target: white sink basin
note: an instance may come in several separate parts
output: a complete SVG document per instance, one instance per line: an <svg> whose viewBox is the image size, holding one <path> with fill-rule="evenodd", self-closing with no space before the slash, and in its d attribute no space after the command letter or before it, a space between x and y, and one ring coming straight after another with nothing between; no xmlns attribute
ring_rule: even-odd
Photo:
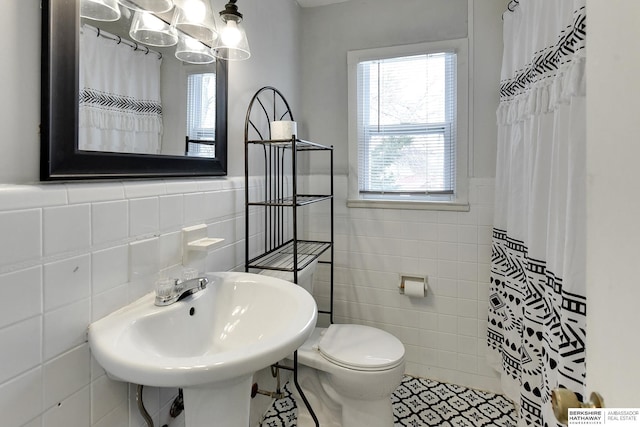
<svg viewBox="0 0 640 427"><path fill-rule="evenodd" d="M159 307L154 305L154 293L149 294L127 306L91 324L89 328L89 343L94 357L111 377L122 381L151 386L184 388L185 397L185 413L188 426L211 421L213 416L222 425L248 425L248 410L251 379L254 372L280 360L293 352L306 340L315 327L317 312L315 301L305 290L286 281L271 277L247 273L206 273L209 280L207 288L169 306ZM237 419L226 422L220 419L220 413L199 406L218 406L227 414L230 408L246 411L247 423ZM243 401L238 409L238 399Z"/></svg>

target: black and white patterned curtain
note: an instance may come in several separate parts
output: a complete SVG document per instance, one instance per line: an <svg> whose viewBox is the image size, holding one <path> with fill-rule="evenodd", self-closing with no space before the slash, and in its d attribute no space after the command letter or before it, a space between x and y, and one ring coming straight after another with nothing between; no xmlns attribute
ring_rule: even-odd
<svg viewBox="0 0 640 427"><path fill-rule="evenodd" d="M504 49L501 82L501 100L498 112L498 148L495 209L489 303L488 330L489 361L501 374L503 391L519 406L520 426L557 426L550 403L550 391L560 386L584 394L585 379L586 299L585 265L586 201L586 122L585 99L586 23L585 0L520 0L515 10L504 14Z"/></svg>

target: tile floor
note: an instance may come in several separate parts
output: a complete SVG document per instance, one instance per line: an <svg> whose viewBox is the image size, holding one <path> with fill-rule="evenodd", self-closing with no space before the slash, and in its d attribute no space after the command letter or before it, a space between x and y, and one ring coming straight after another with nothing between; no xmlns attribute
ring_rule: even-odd
<svg viewBox="0 0 640 427"><path fill-rule="evenodd" d="M392 395L392 399L394 414L394 427L446 426L457 427L516 427L516 414L513 404L503 396L427 379L405 376L401 384ZM285 396L281 399L275 401L265 414L260 427L296 427L297 406L288 389L293 384L289 383L284 388Z"/></svg>

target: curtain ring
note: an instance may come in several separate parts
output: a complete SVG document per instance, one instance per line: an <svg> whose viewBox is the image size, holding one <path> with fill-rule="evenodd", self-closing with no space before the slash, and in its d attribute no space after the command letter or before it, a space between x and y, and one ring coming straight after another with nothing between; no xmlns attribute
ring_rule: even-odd
<svg viewBox="0 0 640 427"><path fill-rule="evenodd" d="M135 45L133 48L134 51L137 51L138 49L138 44L137 42L133 44Z"/></svg>
<svg viewBox="0 0 640 427"><path fill-rule="evenodd" d="M148 47L146 46L145 45L146 50L145 55L148 55L150 51Z"/></svg>
<svg viewBox="0 0 640 427"><path fill-rule="evenodd" d="M100 37L101 33L101 29L99 28L97 28L97 37Z"/></svg>
<svg viewBox="0 0 640 427"><path fill-rule="evenodd" d="M120 37L118 34L117 38L118 36L118 40L117 44L120 44L122 41L121 35Z"/></svg>

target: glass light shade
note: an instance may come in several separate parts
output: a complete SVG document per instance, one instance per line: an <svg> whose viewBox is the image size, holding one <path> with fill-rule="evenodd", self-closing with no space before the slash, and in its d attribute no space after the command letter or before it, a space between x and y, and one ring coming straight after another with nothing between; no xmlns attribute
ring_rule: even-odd
<svg viewBox="0 0 640 427"><path fill-rule="evenodd" d="M247 38L244 29L240 23L230 19L226 23L224 28L220 32L215 48L215 54L218 58L231 61L248 59L251 55Z"/></svg>
<svg viewBox="0 0 640 427"><path fill-rule="evenodd" d="M119 4L135 11L143 11L155 13L161 13L170 11L174 6L174 0L116 0Z"/></svg>
<svg viewBox="0 0 640 427"><path fill-rule="evenodd" d="M172 24L177 30L182 32L205 43L211 44L218 36L215 22L209 2L202 0L177 0L173 17Z"/></svg>
<svg viewBox="0 0 640 427"><path fill-rule="evenodd" d="M185 35L181 35L177 44L175 54L176 58L184 62L196 64L205 64L213 62L215 59L212 49L201 42L191 37Z"/></svg>
<svg viewBox="0 0 640 427"><path fill-rule="evenodd" d="M102 21L116 21L120 19L121 13L116 0L81 0L80 9L80 17Z"/></svg>
<svg viewBox="0 0 640 427"><path fill-rule="evenodd" d="M175 45L178 41L178 36L176 30L164 21L150 13L144 12L136 11L133 17L129 33L130 37L137 42L152 46L163 47Z"/></svg>

